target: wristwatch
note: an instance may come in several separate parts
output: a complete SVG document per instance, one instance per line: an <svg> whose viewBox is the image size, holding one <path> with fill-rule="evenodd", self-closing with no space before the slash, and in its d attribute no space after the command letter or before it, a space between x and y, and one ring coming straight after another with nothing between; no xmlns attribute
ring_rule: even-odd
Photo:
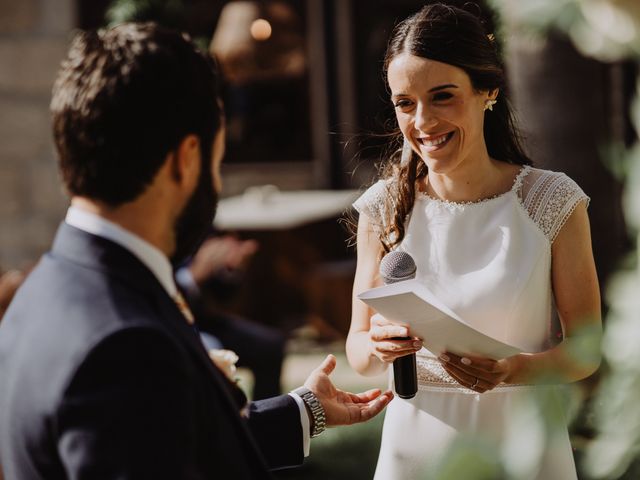
<svg viewBox="0 0 640 480"><path fill-rule="evenodd" d="M321 434L326 429L326 418L324 409L317 397L311 390L306 387L302 386L291 391L301 397L311 414L313 421L313 426L311 434L311 437L315 437Z"/></svg>

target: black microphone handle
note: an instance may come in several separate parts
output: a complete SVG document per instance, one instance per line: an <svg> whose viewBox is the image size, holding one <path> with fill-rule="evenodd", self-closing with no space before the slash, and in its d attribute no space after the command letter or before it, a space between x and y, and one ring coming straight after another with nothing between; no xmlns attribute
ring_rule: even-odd
<svg viewBox="0 0 640 480"><path fill-rule="evenodd" d="M394 250L383 257L379 269L380 275L386 285L415 278L416 274L416 265L411 255L403 251L398 250ZM416 360L416 355L413 353L396 359L393 363L395 390L397 395L404 399L408 399L412 398L416 395L418 387ZM395 337L394 340L409 340L411 337Z"/></svg>
<svg viewBox="0 0 640 480"><path fill-rule="evenodd" d="M413 353L398 358L394 360L393 365L395 391L400 398L407 399L413 398L416 394L418 389L417 380L416 355Z"/></svg>

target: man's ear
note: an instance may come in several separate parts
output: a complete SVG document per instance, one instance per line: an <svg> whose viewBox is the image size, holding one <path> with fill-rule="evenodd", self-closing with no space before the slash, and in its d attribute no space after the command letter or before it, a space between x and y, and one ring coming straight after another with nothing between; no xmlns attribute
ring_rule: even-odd
<svg viewBox="0 0 640 480"><path fill-rule="evenodd" d="M184 137L176 149L171 154L171 170L175 181L190 186L196 184L200 174L201 162L200 139L195 135L191 134Z"/></svg>

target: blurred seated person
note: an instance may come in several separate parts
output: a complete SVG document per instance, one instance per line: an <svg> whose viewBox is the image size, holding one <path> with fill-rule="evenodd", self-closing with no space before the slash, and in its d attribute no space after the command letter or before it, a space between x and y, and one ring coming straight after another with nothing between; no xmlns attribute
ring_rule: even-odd
<svg viewBox="0 0 640 480"><path fill-rule="evenodd" d="M25 273L19 270L10 270L0 275L0 322L16 292L26 277Z"/></svg>
<svg viewBox="0 0 640 480"><path fill-rule="evenodd" d="M229 234L220 235L213 233L203 244L190 261L176 272L176 280L192 310L204 344L209 349L228 349L234 351L239 357L238 366L250 369L254 376L253 400L257 400L279 395L281 371L284 355L285 337L281 332L256 322L221 311L219 303L221 299L227 298L233 294L240 281L245 267L258 248L258 243L253 240L241 240Z"/></svg>

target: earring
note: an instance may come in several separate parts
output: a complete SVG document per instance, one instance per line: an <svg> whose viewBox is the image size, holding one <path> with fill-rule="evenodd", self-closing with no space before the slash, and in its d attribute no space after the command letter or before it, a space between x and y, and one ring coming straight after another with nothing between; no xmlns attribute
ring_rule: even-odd
<svg viewBox="0 0 640 480"><path fill-rule="evenodd" d="M484 110L487 111L485 110L493 111L493 107L497 102L497 100L493 99L487 99L485 102Z"/></svg>

